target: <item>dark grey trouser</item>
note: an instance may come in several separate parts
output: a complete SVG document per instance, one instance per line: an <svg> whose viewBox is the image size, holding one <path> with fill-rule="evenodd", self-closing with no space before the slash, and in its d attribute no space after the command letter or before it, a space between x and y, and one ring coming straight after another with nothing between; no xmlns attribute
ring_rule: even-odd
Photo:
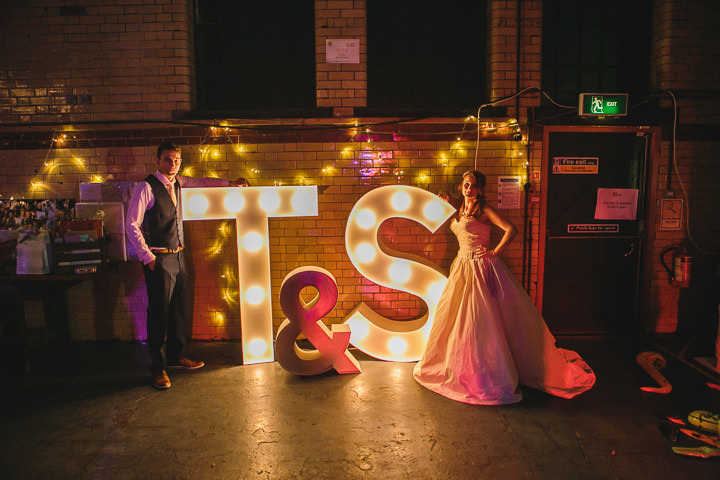
<svg viewBox="0 0 720 480"><path fill-rule="evenodd" d="M188 279L185 266L185 252L181 251L177 253L157 254L155 268L151 271L148 266L144 266L148 300L147 323L148 342L151 358L151 370L155 372L166 369L167 361L176 361L182 356L187 342L189 317L188 300ZM166 343L166 355L163 355L162 346Z"/></svg>

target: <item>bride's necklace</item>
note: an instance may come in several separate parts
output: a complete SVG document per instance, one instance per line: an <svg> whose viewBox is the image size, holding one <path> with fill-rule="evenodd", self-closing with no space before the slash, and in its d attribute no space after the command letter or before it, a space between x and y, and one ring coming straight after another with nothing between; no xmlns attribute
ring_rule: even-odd
<svg viewBox="0 0 720 480"><path fill-rule="evenodd" d="M467 219L468 219L474 216L474 215L469 212L476 210L474 209L475 205L474 203L468 207L468 205L467 204L463 204L463 210L461 214L461 216Z"/></svg>

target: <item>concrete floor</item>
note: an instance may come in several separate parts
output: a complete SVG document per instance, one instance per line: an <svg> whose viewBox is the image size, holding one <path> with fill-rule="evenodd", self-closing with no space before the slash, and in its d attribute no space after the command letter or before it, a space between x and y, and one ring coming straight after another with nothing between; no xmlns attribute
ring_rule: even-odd
<svg viewBox="0 0 720 480"><path fill-rule="evenodd" d="M673 454L672 445L699 446L700 442L682 437L674 444L658 426L658 414L686 415L697 408L720 412L720 393L705 386L708 377L670 356L664 373L675 388L670 395L644 393L639 387L657 385L634 361L638 353L656 348L638 339L558 338L558 345L578 350L596 371L598 382L592 390L572 400L559 399L525 388L523 402L508 406L479 407L457 403L422 388L411 378L412 364L377 361L356 352L364 372L354 375L292 376L276 363L238 366L239 345L230 343L192 343L190 355L208 364L200 371L171 373L172 388L161 392L150 387L145 346L125 343L73 343L35 353L29 374L0 376L0 479L529 479L720 479L720 458L700 459Z"/></svg>

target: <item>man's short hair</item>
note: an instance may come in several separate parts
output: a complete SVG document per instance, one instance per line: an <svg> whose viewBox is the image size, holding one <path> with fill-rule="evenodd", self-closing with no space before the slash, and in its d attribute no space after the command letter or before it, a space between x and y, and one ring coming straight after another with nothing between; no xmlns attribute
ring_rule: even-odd
<svg viewBox="0 0 720 480"><path fill-rule="evenodd" d="M171 141L163 141L158 147L156 157L160 159L162 152L168 150L172 151L176 151L181 154L181 148L178 144Z"/></svg>

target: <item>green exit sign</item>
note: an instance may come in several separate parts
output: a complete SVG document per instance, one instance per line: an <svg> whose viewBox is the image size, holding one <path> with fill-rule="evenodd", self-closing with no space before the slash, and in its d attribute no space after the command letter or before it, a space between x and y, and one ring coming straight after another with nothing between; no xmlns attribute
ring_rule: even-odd
<svg viewBox="0 0 720 480"><path fill-rule="evenodd" d="M627 106L628 94L612 94L590 93L581 93L579 96L579 116L623 116L627 115Z"/></svg>

